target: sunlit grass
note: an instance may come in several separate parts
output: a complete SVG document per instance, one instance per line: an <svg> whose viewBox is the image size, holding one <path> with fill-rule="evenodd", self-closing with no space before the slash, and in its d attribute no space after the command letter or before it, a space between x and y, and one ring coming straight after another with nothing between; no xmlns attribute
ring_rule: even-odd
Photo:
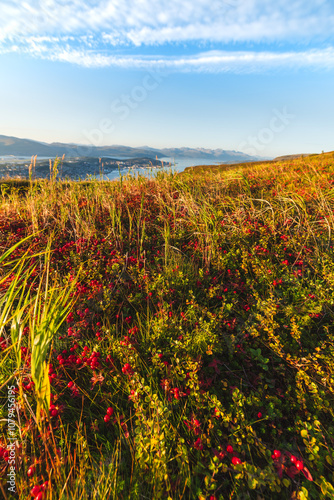
<svg viewBox="0 0 334 500"><path fill-rule="evenodd" d="M334 266L333 258L334 154L274 163L187 171L181 175L161 172L154 178L127 175L118 182L92 181L57 181L57 165L51 164L51 181L6 181L2 186L0 219L1 393L2 401L0 466L3 498L15 498L7 489L6 476L9 465L5 449L9 441L7 414L8 386L16 386L16 485L19 498L69 499L102 498L126 499L153 498L215 499L236 498L333 498L334 379L333 374Z"/></svg>

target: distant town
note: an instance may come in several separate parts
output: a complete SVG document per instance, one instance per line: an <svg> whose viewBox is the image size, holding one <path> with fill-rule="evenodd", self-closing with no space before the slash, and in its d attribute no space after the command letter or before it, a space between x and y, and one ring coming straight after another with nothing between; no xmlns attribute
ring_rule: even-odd
<svg viewBox="0 0 334 500"><path fill-rule="evenodd" d="M129 169L133 168L137 170L144 169L156 169L172 165L168 162L164 162L158 159L144 158L117 159L113 158L77 157L64 160L60 159L57 169L57 178L75 180L84 179L88 176L98 177L99 176L106 176L116 170ZM0 177L20 178L25 179L29 178L29 174L33 178L50 178L50 160L46 159L36 160L36 162L13 158L8 160L0 160ZM54 159L51 164L54 165Z"/></svg>

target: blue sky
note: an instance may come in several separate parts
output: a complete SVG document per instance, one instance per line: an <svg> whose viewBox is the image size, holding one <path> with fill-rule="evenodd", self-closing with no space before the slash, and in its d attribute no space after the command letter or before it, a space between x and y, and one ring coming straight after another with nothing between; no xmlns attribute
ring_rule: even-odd
<svg viewBox="0 0 334 500"><path fill-rule="evenodd" d="M275 0L131 0L2 0L0 6L0 125L0 134L51 142L61 141L102 145L122 144L131 146L172 147L182 146L238 150L261 156L334 150L333 118L334 114L334 4L332 0Z"/></svg>

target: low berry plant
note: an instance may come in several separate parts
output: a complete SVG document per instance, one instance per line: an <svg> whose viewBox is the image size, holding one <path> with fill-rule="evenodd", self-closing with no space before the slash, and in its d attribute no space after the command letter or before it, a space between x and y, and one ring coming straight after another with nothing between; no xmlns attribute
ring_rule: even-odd
<svg viewBox="0 0 334 500"><path fill-rule="evenodd" d="M192 170L180 174L160 173L154 178L128 176L115 183L92 179L86 182L58 181L55 173L50 181L31 180L18 189L8 181L2 192L0 214L0 392L2 404L0 419L0 489L4 499L165 499L214 500L237 499L334 499L334 265L332 236L334 228L334 154L326 154L297 160L223 169ZM15 493L8 488L7 476L15 470ZM15 440L11 439L10 421L15 421Z"/></svg>

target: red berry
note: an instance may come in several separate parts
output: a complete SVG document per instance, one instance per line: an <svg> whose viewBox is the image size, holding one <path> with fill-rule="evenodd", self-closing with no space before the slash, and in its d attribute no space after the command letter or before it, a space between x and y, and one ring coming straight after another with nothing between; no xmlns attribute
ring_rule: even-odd
<svg viewBox="0 0 334 500"><path fill-rule="evenodd" d="M71 380L67 385L68 388L72 388L74 384Z"/></svg>
<svg viewBox="0 0 334 500"><path fill-rule="evenodd" d="M133 372L133 371L130 364L128 363L127 363L123 366L122 371L125 374L131 375Z"/></svg>
<svg viewBox="0 0 334 500"><path fill-rule="evenodd" d="M291 455L290 459L293 464L295 464L297 462L297 458L293 455Z"/></svg>
<svg viewBox="0 0 334 500"><path fill-rule="evenodd" d="M39 485L35 485L31 490L31 496L35 497L37 495L40 493L41 489Z"/></svg>
<svg viewBox="0 0 334 500"><path fill-rule="evenodd" d="M233 453L233 451L234 451L232 446L230 445L228 445L226 450L227 450L228 453Z"/></svg>
<svg viewBox="0 0 334 500"><path fill-rule="evenodd" d="M297 461L295 465L298 470L302 470L304 468L303 463L304 462L298 461Z"/></svg>
<svg viewBox="0 0 334 500"><path fill-rule="evenodd" d="M35 467L33 466L32 466L29 468L27 473L29 477L32 477L34 475L35 471Z"/></svg>
<svg viewBox="0 0 334 500"><path fill-rule="evenodd" d="M110 417L107 413L107 415L105 415L104 420L107 424L110 420Z"/></svg>
<svg viewBox="0 0 334 500"><path fill-rule="evenodd" d="M274 450L272 457L272 458L277 459L281 456L281 452L278 450Z"/></svg>
<svg viewBox="0 0 334 500"><path fill-rule="evenodd" d="M262 418L262 414L260 411L257 415L257 416L260 420Z"/></svg>
<svg viewBox="0 0 334 500"><path fill-rule="evenodd" d="M235 465L240 464L242 463L240 459L241 458L239 458L235 456L232 458L232 464Z"/></svg>
<svg viewBox="0 0 334 500"><path fill-rule="evenodd" d="M44 496L44 492L41 491L35 498L34 500L43 500Z"/></svg>
<svg viewBox="0 0 334 500"><path fill-rule="evenodd" d="M112 416L114 412L113 408L109 407L107 410L107 415L111 416L111 414Z"/></svg>

